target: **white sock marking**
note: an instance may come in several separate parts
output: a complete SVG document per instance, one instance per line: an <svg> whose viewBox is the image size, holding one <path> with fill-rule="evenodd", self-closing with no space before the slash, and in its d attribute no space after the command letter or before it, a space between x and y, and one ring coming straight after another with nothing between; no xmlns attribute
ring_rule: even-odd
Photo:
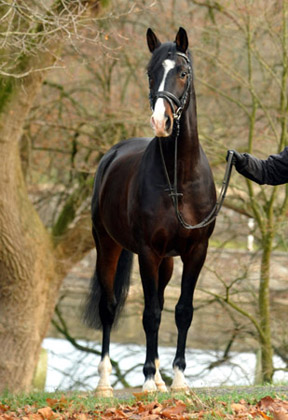
<svg viewBox="0 0 288 420"><path fill-rule="evenodd" d="M188 385L187 385L183 371L182 371L177 367L175 367L174 370L174 375L173 382L171 386L171 389L176 390L185 390L189 389Z"/></svg>
<svg viewBox="0 0 288 420"><path fill-rule="evenodd" d="M147 380L146 380L144 384L142 389L143 389L144 393L145 391L149 392L153 392L157 391L157 387L154 380L153 379L149 379Z"/></svg>
<svg viewBox="0 0 288 420"><path fill-rule="evenodd" d="M163 380L161 376L159 368L160 368L160 364L159 359L156 359L155 362L156 371L154 379L157 387L158 391L165 392L167 392L167 388L164 381Z"/></svg>
<svg viewBox="0 0 288 420"><path fill-rule="evenodd" d="M100 363L98 367L98 371L100 376L99 381L97 387L97 389L102 388L111 388L110 381L109 377L112 371L112 367L109 356L107 354Z"/></svg>

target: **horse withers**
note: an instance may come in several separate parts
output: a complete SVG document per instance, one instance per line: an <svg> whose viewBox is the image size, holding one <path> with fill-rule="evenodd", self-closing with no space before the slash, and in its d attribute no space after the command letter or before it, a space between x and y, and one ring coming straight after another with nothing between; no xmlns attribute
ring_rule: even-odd
<svg viewBox="0 0 288 420"><path fill-rule="evenodd" d="M150 28L147 32L147 43L152 56L147 69L149 79L150 101L152 110L151 125L155 134L155 138L134 138L122 141L111 148L101 160L96 174L92 202L93 234L97 251L96 269L93 277L85 315L88 324L103 331L101 362L98 368L100 377L96 392L100 396L112 396L113 392L109 379L112 368L109 356L110 332L123 306L128 292L133 253L138 255L139 266L144 295L143 325L146 336L146 358L143 370L145 378L143 391L167 390L159 370L158 343L158 333L164 301L164 290L172 275L174 256L180 256L183 263L180 297L175 309L175 319L178 331L177 349L173 363L174 377L171 388L178 391L189 389L184 376L186 339L193 315L193 296L198 276L206 258L209 238L214 228L214 222L202 225L200 220L205 220L215 207L216 197L214 182L208 162L198 139L196 107L191 56L188 49L187 31L180 27L174 42L161 43Z"/></svg>

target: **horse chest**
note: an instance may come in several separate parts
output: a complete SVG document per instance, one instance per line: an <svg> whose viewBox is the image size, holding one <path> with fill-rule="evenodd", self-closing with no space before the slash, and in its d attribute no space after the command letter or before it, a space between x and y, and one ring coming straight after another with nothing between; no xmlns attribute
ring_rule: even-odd
<svg viewBox="0 0 288 420"><path fill-rule="evenodd" d="M167 193L168 198L166 198L159 202L159 206L146 204L142 210L143 219L141 219L142 223L138 224L137 229L141 234L139 235L143 240L146 245L149 244L149 247L159 255L164 257L180 255L187 253L194 244L199 243L202 239L203 235L207 235L206 230L188 230L182 227L176 215L174 207L171 203L171 200ZM179 206L186 218L192 223L196 223L194 211L191 206L185 205L187 206ZM140 241L138 253L141 252L142 241Z"/></svg>

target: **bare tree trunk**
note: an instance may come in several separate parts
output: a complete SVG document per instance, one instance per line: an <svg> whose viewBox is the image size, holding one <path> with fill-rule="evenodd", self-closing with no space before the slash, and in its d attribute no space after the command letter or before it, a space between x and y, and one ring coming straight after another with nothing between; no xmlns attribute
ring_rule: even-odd
<svg viewBox="0 0 288 420"><path fill-rule="evenodd" d="M24 83L12 81L9 97L5 105L5 112L0 113L0 159L2 167L0 173L0 329L0 392L6 389L14 392L28 389L32 379L40 348L41 342L45 335L53 310L59 285L59 279L55 272L54 251L51 240L28 197L22 173L18 144L22 134L22 128L26 117L41 86L42 80L39 75L29 77Z"/></svg>
<svg viewBox="0 0 288 420"><path fill-rule="evenodd" d="M270 265L272 245L272 235L268 234L263 247L263 251L261 261L261 267L259 291L259 298L258 296L259 308L260 324L263 334L258 341L260 341L262 374L262 383L272 383L274 370L273 365L273 354L271 332L270 305L270 289L269 285L270 281Z"/></svg>
<svg viewBox="0 0 288 420"><path fill-rule="evenodd" d="M102 1L88 2L79 0L78 2L50 2L50 10L33 2L12 5L8 2L1 12L1 24L6 37L2 46L8 58L13 48L10 62L6 63L5 72L1 66L0 79L0 393L6 390L13 392L27 391L30 387L40 351L42 341L46 334L58 296L58 290L65 275L75 262L79 261L92 246L92 236L87 234L87 218L79 217L72 227L67 227L55 243L52 235L46 229L29 199L23 175L19 150L19 145L26 119L37 95L41 90L44 74L43 69L50 69L66 39L61 31L63 27L70 38L69 27L73 29L78 37L77 18L92 9L96 15L100 9ZM37 12L34 22L31 18L35 9ZM51 30L47 30L47 21Z"/></svg>

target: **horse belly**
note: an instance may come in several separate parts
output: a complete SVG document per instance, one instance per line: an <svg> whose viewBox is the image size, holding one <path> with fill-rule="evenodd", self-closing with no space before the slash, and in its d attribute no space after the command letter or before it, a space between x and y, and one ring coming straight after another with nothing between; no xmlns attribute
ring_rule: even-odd
<svg viewBox="0 0 288 420"><path fill-rule="evenodd" d="M117 166L109 168L109 172L103 181L99 195L99 209L98 220L96 220L96 230L98 223L99 228L103 227L113 240L123 247L133 252L137 251L135 244L136 241L132 234L133 228L133 221L131 216L131 212L133 213L135 198L135 194L131 193L131 182L132 177L131 173L134 169L134 165L129 165L129 161L126 161L125 167L121 165L121 171L117 170Z"/></svg>

